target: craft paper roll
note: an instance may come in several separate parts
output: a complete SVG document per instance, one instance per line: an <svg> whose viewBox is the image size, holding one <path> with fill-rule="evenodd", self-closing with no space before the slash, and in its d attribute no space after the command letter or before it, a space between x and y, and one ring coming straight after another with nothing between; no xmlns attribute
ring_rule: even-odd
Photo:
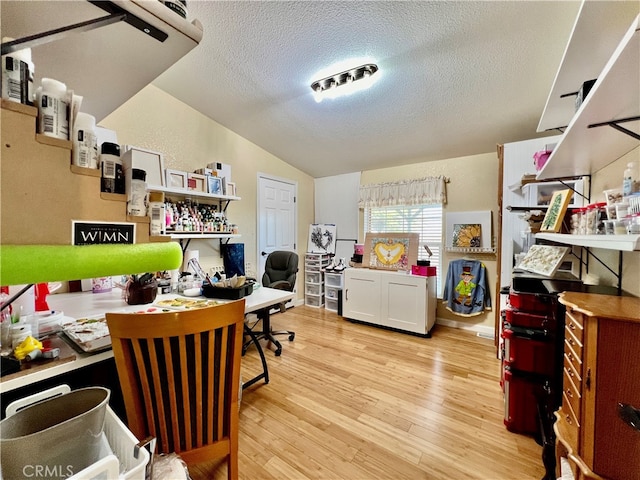
<svg viewBox="0 0 640 480"><path fill-rule="evenodd" d="M182 251L180 245L174 242L162 242L130 245L114 244L74 246L68 245L0 245L0 285L12 285L84 279L105 276L172 270L180 267L182 260Z"/></svg>

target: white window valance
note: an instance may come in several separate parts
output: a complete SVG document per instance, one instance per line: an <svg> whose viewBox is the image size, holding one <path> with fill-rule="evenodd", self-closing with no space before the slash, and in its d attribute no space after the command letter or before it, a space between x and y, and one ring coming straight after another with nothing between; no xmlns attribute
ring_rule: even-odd
<svg viewBox="0 0 640 480"><path fill-rule="evenodd" d="M433 204L446 204L446 178L442 176L402 181L365 185L361 185L359 191L359 207L364 208L402 205Z"/></svg>

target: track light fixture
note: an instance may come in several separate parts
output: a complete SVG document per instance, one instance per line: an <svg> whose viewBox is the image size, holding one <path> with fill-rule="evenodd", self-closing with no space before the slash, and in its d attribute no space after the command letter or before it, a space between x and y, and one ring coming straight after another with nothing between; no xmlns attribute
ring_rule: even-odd
<svg viewBox="0 0 640 480"><path fill-rule="evenodd" d="M313 82L311 86L317 101L321 101L326 96L331 98L369 87L371 83L365 81L378 71L378 66L372 63L368 63L360 66L343 71ZM366 80L362 82L357 82L361 80Z"/></svg>

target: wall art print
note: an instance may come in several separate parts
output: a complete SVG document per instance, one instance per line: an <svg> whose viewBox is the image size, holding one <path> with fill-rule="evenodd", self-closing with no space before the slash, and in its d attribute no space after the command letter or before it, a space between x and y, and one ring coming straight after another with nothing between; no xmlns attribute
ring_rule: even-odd
<svg viewBox="0 0 640 480"><path fill-rule="evenodd" d="M335 254L336 244L336 224L311 224L309 228L309 235L307 252L311 253Z"/></svg>
<svg viewBox="0 0 640 480"><path fill-rule="evenodd" d="M482 225L478 223L469 224L465 223L453 224L453 238L452 247L482 247Z"/></svg>
<svg viewBox="0 0 640 480"><path fill-rule="evenodd" d="M569 188L565 190L559 190L554 192L552 196L542 224L540 230L544 232L552 232L556 233L560 231L562 227L562 223L570 201L572 192Z"/></svg>
<svg viewBox="0 0 640 480"><path fill-rule="evenodd" d="M410 270L412 265L417 264L419 237L418 233L374 233L368 232L365 237L365 246L362 266L374 269L395 270Z"/></svg>

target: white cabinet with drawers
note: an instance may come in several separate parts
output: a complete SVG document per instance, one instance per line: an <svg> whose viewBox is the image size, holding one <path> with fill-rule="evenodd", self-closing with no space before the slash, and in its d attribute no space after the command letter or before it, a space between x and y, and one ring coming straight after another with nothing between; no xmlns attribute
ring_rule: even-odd
<svg viewBox="0 0 640 480"><path fill-rule="evenodd" d="M399 330L428 336L435 322L436 304L436 278L411 275L404 273L358 268L345 269L344 278L343 301L343 316L347 318Z"/></svg>

